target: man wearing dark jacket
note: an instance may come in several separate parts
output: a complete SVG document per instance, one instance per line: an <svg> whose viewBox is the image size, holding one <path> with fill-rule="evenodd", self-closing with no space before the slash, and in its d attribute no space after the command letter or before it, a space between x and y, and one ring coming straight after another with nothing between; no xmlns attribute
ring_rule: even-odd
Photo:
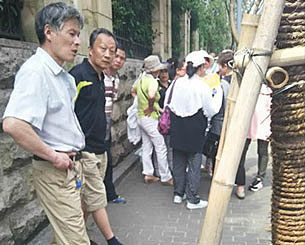
<svg viewBox="0 0 305 245"><path fill-rule="evenodd" d="M121 244L114 235L109 222L107 213L105 208L107 203L105 187L103 183L107 164L107 155L105 147L106 118L105 111L105 96L104 75L102 71L110 65L115 55L116 47L116 40L112 33L104 28L100 28L93 31L90 37L89 57L84 59L82 63L74 67L70 72L75 78L77 87L77 96L75 102L75 111L85 136L86 145L82 153L83 161L83 168L85 179L83 197L85 220L87 219L89 213L92 213L95 222L106 239L109 245L117 245Z"/></svg>

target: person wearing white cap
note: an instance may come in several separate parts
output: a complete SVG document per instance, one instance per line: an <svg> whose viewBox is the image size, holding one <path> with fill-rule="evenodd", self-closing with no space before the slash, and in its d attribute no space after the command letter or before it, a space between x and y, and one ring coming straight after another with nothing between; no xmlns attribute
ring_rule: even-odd
<svg viewBox="0 0 305 245"><path fill-rule="evenodd" d="M156 153L158 168L161 179L161 183L165 185L173 185L173 180L169 168L167 157L167 149L163 137L159 132L157 128L158 122L160 115L161 109L158 103L160 96L158 90L158 83L157 78L161 70L166 68L167 64L161 64L157 55L151 55L144 59L144 74L134 83L132 90L132 94L137 95L138 101L138 123L141 130L142 144L142 160L144 180L145 183L151 183L159 181L158 177L154 176L154 169L152 161L152 153L154 148Z"/></svg>
<svg viewBox="0 0 305 245"><path fill-rule="evenodd" d="M204 142L204 135L207 124L207 118L210 118L220 110L222 99L222 90L212 92L207 84L203 83L200 79L205 73L208 61L202 51L195 51L186 56L187 68L187 75L177 79L173 92L171 102L169 105L171 112L171 134L170 143L173 148L173 167L174 189L174 203L178 204L182 202L183 196L186 195L188 209L192 209L203 208L207 206L207 201L200 200L199 194L200 182L200 170L202 159L202 150Z"/></svg>

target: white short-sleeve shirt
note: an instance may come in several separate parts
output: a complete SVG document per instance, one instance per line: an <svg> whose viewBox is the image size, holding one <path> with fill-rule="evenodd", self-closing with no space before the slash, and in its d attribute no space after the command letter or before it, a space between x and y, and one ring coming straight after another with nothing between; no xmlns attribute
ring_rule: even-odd
<svg viewBox="0 0 305 245"><path fill-rule="evenodd" d="M68 152L73 151L78 151L84 148L85 144L85 138L77 118L74 112L74 99L76 96L76 85L73 77L60 66L55 61L48 53L41 48L38 48L35 54L26 61L21 67L16 76L13 90L4 114L3 118L10 117L18 118L27 122L32 125L34 129L41 139L45 143L55 150Z"/></svg>

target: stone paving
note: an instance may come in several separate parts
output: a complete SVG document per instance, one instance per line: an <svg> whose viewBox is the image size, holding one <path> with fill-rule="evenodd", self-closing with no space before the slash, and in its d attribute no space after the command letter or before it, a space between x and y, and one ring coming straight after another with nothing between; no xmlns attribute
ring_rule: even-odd
<svg viewBox="0 0 305 245"><path fill-rule="evenodd" d="M205 214L205 209L199 210L187 210L184 204L178 205L172 203L172 187L163 186L159 183L151 184L144 184L141 172L141 166L138 161L133 169L129 169L128 173L121 181L117 187L117 192L127 198L128 202L123 205L110 203L107 208L108 213L113 230L123 244L128 245L197 245L202 224ZM247 191L245 200L239 200L232 194L227 213L224 226L221 245L267 245L271 244L271 238L269 218L270 216L270 199L271 195L270 176L270 165L269 165L265 182L265 187L260 191L255 193ZM256 143L251 143L246 162L247 180L247 186L257 172ZM106 242L90 218L88 225L90 238L100 244L106 244ZM50 226L29 243L30 245L43 244L48 244L51 236ZM207 199L211 180L207 173L203 172L201 182L202 184L201 195L203 199Z"/></svg>

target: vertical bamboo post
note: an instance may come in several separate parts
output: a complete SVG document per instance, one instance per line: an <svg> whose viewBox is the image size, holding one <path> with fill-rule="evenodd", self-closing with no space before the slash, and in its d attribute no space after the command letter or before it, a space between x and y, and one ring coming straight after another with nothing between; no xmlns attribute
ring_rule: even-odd
<svg viewBox="0 0 305 245"><path fill-rule="evenodd" d="M238 94L241 81L241 78L238 77L236 73L233 73L230 87L227 98L227 102L225 110L224 120L221 133L216 159L215 168L215 172L217 171L217 167L221 157L225 136L231 120L230 120L233 112ZM242 50L243 48L247 48L252 47L260 17L259 15L244 14L243 16L241 29L241 33L238 48L238 50Z"/></svg>
<svg viewBox="0 0 305 245"><path fill-rule="evenodd" d="M243 77L240 90L232 117L232 122L229 126L226 140L225 141L222 156L217 170L213 179L209 197L209 202L199 243L201 245L219 245L221 241L223 223L232 191L233 186L240 158L247 134L252 114L253 113L261 85L262 75L256 66L259 66L264 76L270 60L270 56L255 56L248 64ZM260 20L253 45L254 52L262 53L271 52L278 30L285 0L270 0L265 2L263 13Z"/></svg>

